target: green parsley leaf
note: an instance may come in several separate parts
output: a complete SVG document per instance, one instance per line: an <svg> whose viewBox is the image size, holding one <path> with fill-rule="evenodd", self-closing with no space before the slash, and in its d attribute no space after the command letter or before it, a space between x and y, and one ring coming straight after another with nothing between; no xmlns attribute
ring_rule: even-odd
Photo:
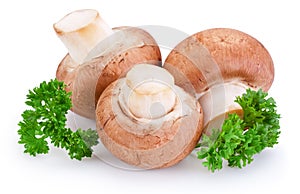
<svg viewBox="0 0 300 194"><path fill-rule="evenodd" d="M237 114L229 114L227 119L223 123L221 132L214 128L211 136L204 134L203 133L201 142L197 146L201 148L197 153L199 159L207 159L203 163L203 165L213 172L222 169L223 164L223 160L227 160L230 167L237 167L241 168L252 162L255 154L259 153L267 147L273 147L276 143L277 145L280 132L279 120L280 116L276 111L276 103L273 98L267 98L267 94L261 90L255 91L248 89L245 94L236 98L235 102L239 103L243 110L244 115L242 120Z"/></svg>
<svg viewBox="0 0 300 194"><path fill-rule="evenodd" d="M25 103L33 109L23 111L22 117L24 119L18 123L19 127L18 133L20 136L19 144L24 144L25 149L24 152L34 156L38 154L45 154L49 152L48 138L54 146L66 149L71 159L76 159L80 160L84 157L90 157L92 154L92 147L98 143L97 131L91 129L85 130L78 129L75 133L69 128L65 128L67 119L66 117L67 111L72 107L71 98L70 99L71 93L65 91L65 84L55 79L48 82L43 82L37 87L36 87L27 94L27 100Z"/></svg>

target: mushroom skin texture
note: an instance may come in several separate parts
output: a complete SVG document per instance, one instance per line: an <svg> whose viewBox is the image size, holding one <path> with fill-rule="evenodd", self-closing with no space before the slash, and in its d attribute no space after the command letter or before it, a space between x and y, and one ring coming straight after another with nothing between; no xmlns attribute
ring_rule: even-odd
<svg viewBox="0 0 300 194"><path fill-rule="evenodd" d="M255 90L260 88L264 91L268 91L272 84L274 79L274 67L272 59L266 48L257 40L251 36L243 32L234 29L222 28L215 28L199 32L187 38L178 44L170 53L166 59L163 67L169 71L175 78L175 83L196 97L199 101L203 109L204 115L204 128L220 128L228 113L236 113L241 116L244 115L241 107L234 101L236 97L246 92L248 88Z"/></svg>
<svg viewBox="0 0 300 194"><path fill-rule="evenodd" d="M165 168L176 164L186 157L194 149L200 138L203 127L203 115L201 106L196 99L174 84L174 79L167 71L162 68L151 65L140 64L133 67L127 74L125 78L121 78L109 85L104 91L100 97L96 109L96 122L97 130L100 140L109 151L124 162L145 169ZM163 71L163 74L157 73ZM135 103L131 103L133 99ZM141 109L145 111L139 111Z"/></svg>
<svg viewBox="0 0 300 194"><path fill-rule="evenodd" d="M60 25L56 24L54 27L59 36L63 35L62 40L67 42L66 45L70 52L63 58L58 67L56 73L56 78L66 84L66 90L72 92L71 101L72 99L72 111L84 117L91 119L95 119L95 105L99 97L105 88L111 83L120 77L124 76L133 65L141 63L146 63L161 66L161 55L159 47L151 35L147 32L139 28L133 27L120 27L114 28L110 32L103 20L99 18L99 14L93 10L80 10L70 13L75 15ZM71 28L69 23L75 19L80 18L80 16L89 18L76 23ZM68 25L62 29L70 30L66 32L57 29L65 24ZM102 33L94 34L99 31ZM90 18L96 17L95 20ZM100 24L96 25L97 21Z"/></svg>

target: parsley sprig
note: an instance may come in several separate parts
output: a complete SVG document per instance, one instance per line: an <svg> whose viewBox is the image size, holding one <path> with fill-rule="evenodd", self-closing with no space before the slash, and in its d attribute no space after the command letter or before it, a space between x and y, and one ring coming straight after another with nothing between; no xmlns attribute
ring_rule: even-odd
<svg viewBox="0 0 300 194"><path fill-rule="evenodd" d="M36 87L27 94L27 100L25 103L33 109L25 110L22 115L23 120L18 123L19 127L18 133L20 136L19 144L24 144L25 149L24 152L34 156L38 154L45 154L49 152L48 140L50 139L54 146L66 149L71 159L76 159L80 160L84 157L91 157L92 153L92 147L98 143L98 136L95 130L90 129L86 130L79 129L75 132L68 128L66 128L66 123L67 119L66 116L67 112L72 106L70 95L71 97L71 92L66 92L64 83L55 79L48 82L42 82L39 87Z"/></svg>
<svg viewBox="0 0 300 194"><path fill-rule="evenodd" d="M276 143L277 145L280 132L279 120L280 116L276 110L276 103L273 98L267 98L267 94L261 90L255 91L248 89L244 95L237 97L235 101L242 107L244 114L243 118L241 118L236 114L229 114L227 119L223 122L222 130L213 129L211 135L202 134L202 139L198 147L201 147L197 154L199 159L207 159L203 163L203 165L213 172L222 168L223 164L223 160L227 160L230 167L237 167L242 168L253 161L253 156L267 147L273 147Z"/></svg>

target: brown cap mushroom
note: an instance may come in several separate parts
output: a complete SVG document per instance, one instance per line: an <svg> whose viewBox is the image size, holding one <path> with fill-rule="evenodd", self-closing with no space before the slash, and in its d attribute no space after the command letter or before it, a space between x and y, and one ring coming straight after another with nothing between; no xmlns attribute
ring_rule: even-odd
<svg viewBox="0 0 300 194"><path fill-rule="evenodd" d="M93 119L95 118L95 105L102 92L109 84L125 74L134 65L140 63L147 63L157 65L161 65L161 56L159 48L156 42L150 34L140 28L130 27L122 27L111 29L102 19L96 10L86 9L72 12L64 17L58 22L54 24L54 28L58 36L68 49L69 53L64 58L59 65L56 74L57 79L65 82L67 91L72 91L72 111L82 116Z"/></svg>
<svg viewBox="0 0 300 194"><path fill-rule="evenodd" d="M235 98L245 92L248 87L255 90L261 88L266 92L270 87L274 78L274 68L271 56L263 45L259 41L247 34L237 30L222 28L215 28L206 30L193 35L184 40L173 49L165 61L164 68L168 70L175 78L175 83L194 95L198 98L204 113L204 126L211 128L216 127L220 128L227 113L235 112L241 115L243 111L238 104L234 102Z"/></svg>
<svg viewBox="0 0 300 194"><path fill-rule="evenodd" d="M202 109L196 99L174 84L174 78L164 69L156 66L144 64L140 64L135 66L127 73L126 77L118 80L109 85L104 91L100 97L96 109L96 121L97 131L102 142L109 151L122 160L129 164L148 169L168 167L177 163L186 157L195 147L201 135L203 124L203 118Z"/></svg>

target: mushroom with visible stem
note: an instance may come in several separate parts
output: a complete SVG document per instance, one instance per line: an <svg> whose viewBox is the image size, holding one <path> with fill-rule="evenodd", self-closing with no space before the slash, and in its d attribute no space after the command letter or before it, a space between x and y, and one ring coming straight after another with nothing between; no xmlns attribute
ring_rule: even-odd
<svg viewBox="0 0 300 194"><path fill-rule="evenodd" d="M161 56L159 48L157 44L150 34L141 29L133 27L120 27L112 29L107 25L96 10L86 9L74 11L70 13L54 24L54 28L58 36L66 46L69 52L64 58L59 65L56 74L57 80L64 81L67 86L66 90L72 92L72 111L80 115L91 119L95 119L95 105L102 92L109 84L125 74L134 65L140 63L147 63L157 65L161 65ZM99 83L96 89L96 84L99 79Z"/></svg>
<svg viewBox="0 0 300 194"><path fill-rule="evenodd" d="M121 78L109 85L101 95L96 108L96 121L97 131L102 142L107 149L116 156L129 164L148 169L169 167L177 163L186 157L194 148L199 140L203 126L203 115L201 107L197 100L182 89L174 84L174 77L164 69L156 66L145 64L140 64L133 67L127 74L125 78Z"/></svg>
<svg viewBox="0 0 300 194"><path fill-rule="evenodd" d="M175 83L197 97L203 109L204 115L204 124L205 130L209 131L209 129L216 128L221 129L222 124L228 113L236 113L241 116L243 113L242 108L234 101L236 97L246 92L248 88L255 90L261 89L266 92L270 87L274 78L274 67L272 59L270 55L266 49L259 41L247 34L237 30L224 28L215 28L206 30L195 34L184 40L175 47L168 56L164 64L164 68L168 70L175 78Z"/></svg>

